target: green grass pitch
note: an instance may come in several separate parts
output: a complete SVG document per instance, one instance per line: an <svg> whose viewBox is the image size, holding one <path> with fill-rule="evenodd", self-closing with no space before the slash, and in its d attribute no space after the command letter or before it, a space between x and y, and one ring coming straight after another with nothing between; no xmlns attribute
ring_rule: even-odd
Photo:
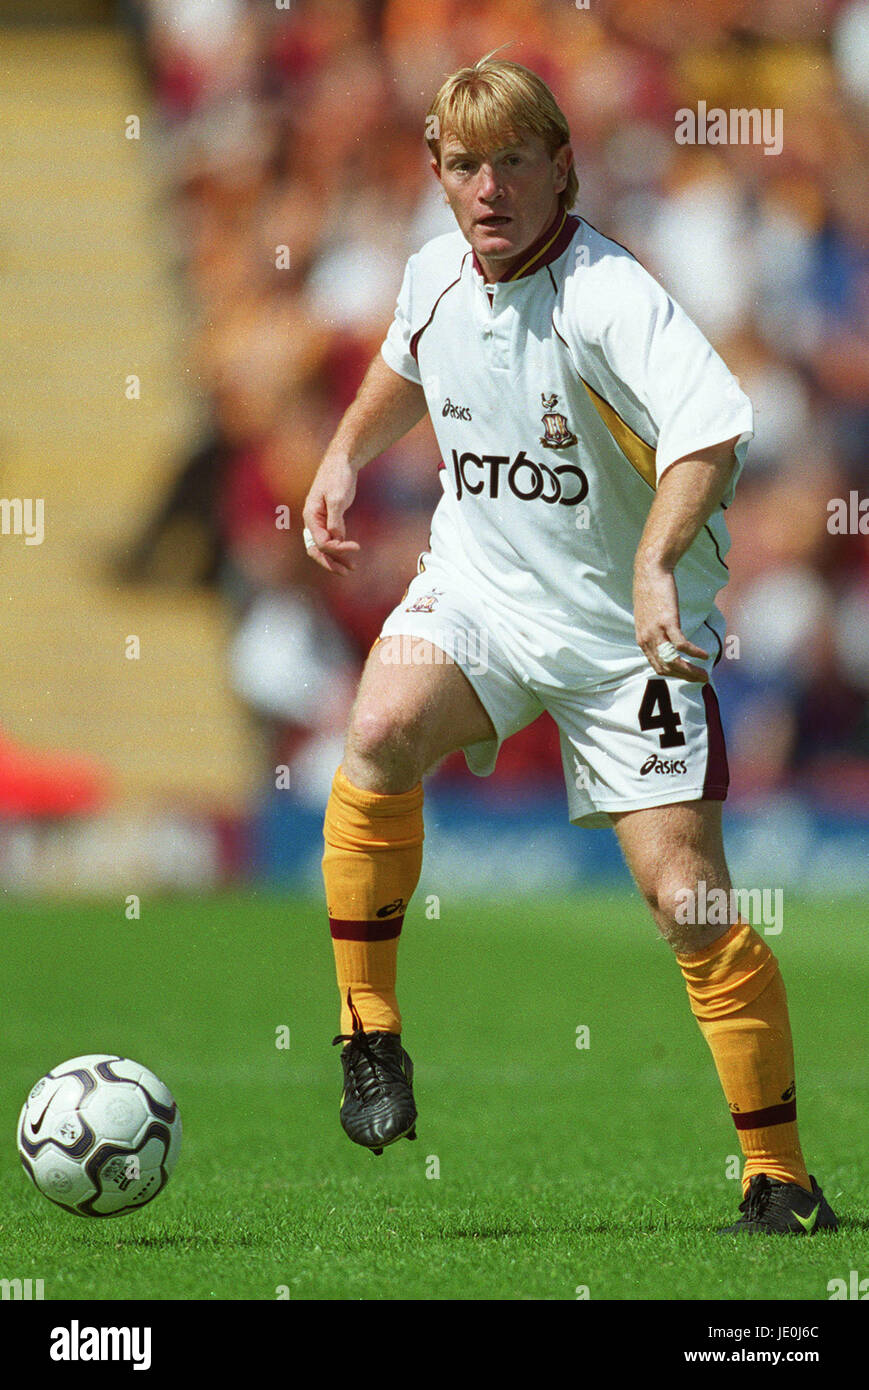
<svg viewBox="0 0 869 1390"><path fill-rule="evenodd" d="M46 1299L273 1300L286 1288L291 1299L574 1300L584 1288L592 1300L828 1299L827 1281L866 1269L869 1173L865 1023L869 981L869 907L851 900L807 902L785 896L784 931L770 940L786 975L796 1042L799 1113L806 1157L843 1221L837 1236L740 1242L713 1234L717 1224L734 1219L741 1192L726 1170L738 1146L707 1048L691 1015L678 969L638 900L621 894L477 904L446 895L432 921L420 896L407 914L399 963L405 1042L416 1064L419 1141L399 1143L378 1159L349 1143L338 1125L337 995L322 904L274 895L235 895L197 900L143 899L140 921L127 921L123 905L10 904L2 909L2 1102L0 1125L0 1276L43 1279ZM186 1128L179 1166L166 1190L149 1208L114 1221L81 1220L51 1205L30 1186L17 1159L14 1124L25 1094L40 1074L72 1055L117 1050L150 1066L175 1092Z"/></svg>

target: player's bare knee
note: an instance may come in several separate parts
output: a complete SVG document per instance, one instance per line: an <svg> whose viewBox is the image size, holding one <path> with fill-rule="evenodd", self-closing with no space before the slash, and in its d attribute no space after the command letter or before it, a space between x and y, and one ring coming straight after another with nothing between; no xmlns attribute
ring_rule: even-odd
<svg viewBox="0 0 869 1390"><path fill-rule="evenodd" d="M658 923L660 935L677 955L690 955L704 950L726 933L729 928L723 924L681 923L668 919L661 919Z"/></svg>
<svg viewBox="0 0 869 1390"><path fill-rule="evenodd" d="M371 790L395 791L408 789L419 781L422 774L419 743L414 736L413 723L403 711L381 704L366 703L354 709L347 735L343 767L350 780Z"/></svg>
<svg viewBox="0 0 869 1390"><path fill-rule="evenodd" d="M680 921L681 910L686 900L686 890L689 886L688 878L677 871L673 873L664 872L655 880L653 895L655 915L668 925L672 923L678 925Z"/></svg>
<svg viewBox="0 0 869 1390"><path fill-rule="evenodd" d="M719 886L719 876L713 867L699 864L693 859L681 861L677 859L660 867L643 891L661 935L677 953L689 953L704 949L727 929L697 919L694 908L698 900L698 887L701 879L705 879L711 887Z"/></svg>

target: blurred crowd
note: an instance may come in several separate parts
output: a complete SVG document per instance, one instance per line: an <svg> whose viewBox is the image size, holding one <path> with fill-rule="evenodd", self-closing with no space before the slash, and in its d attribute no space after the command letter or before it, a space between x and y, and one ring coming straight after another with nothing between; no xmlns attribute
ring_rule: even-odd
<svg viewBox="0 0 869 1390"><path fill-rule="evenodd" d="M235 687L274 737L277 758L296 768L294 785L320 800L340 756L342 730L363 658L415 568L440 491L436 442L428 420L361 474L350 532L364 547L354 576L334 580L307 561L301 543L301 506L319 459L389 325L406 258L426 240L456 226L432 174L423 135L425 111L446 75L494 50L533 69L550 84L570 123L580 187L575 211L634 252L699 324L755 403L756 435L729 520L731 581L722 599L732 639L715 675L726 721L734 795L746 798L797 785L821 799L866 803L869 744L869 536L859 532L859 501L869 496L869 2L863 0L485 0L474 4L440 0L125 0L124 17L139 39L158 113L172 182L171 217L178 235L194 327L190 372L208 405L210 427L135 546L130 568L143 577L219 585L238 615L230 658ZM679 144L675 138L677 110L765 108L782 111L782 148L773 155L760 144ZM554 730L546 718L505 747L492 793L561 776ZM836 529L829 505L850 503L849 530ZM461 779L464 766L454 757L437 775ZM280 506L289 508L289 530L275 520Z"/></svg>

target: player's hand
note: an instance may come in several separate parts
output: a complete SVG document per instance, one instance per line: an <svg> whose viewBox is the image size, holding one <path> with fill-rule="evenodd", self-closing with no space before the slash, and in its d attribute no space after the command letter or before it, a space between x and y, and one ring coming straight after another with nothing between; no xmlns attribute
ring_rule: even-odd
<svg viewBox="0 0 869 1390"><path fill-rule="evenodd" d="M647 563L636 568L634 576L634 610L637 641L653 669L661 676L676 676L696 682L705 683L709 678L705 670L685 660L685 656L707 660L709 653L687 640L681 629L677 587L672 571ZM658 649L666 641L676 649L676 655L669 659L662 659Z"/></svg>
<svg viewBox="0 0 869 1390"><path fill-rule="evenodd" d="M357 542L346 539L344 517L356 494L356 473L348 463L339 459L325 458L320 466L303 507L303 523L311 538L306 537L306 549L309 557L331 573L346 574L356 568L352 557L360 548Z"/></svg>

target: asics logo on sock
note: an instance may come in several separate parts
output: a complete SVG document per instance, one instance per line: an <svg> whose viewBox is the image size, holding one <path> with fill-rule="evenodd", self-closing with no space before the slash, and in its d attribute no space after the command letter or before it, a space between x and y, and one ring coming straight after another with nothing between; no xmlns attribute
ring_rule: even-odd
<svg viewBox="0 0 869 1390"><path fill-rule="evenodd" d="M406 905L403 898L400 898L382 907L376 911L376 918L386 918L404 909Z"/></svg>
<svg viewBox="0 0 869 1390"><path fill-rule="evenodd" d="M786 1090L782 1094L780 1099L784 1102L789 1101L793 1099L795 1095L795 1082L792 1082Z"/></svg>

